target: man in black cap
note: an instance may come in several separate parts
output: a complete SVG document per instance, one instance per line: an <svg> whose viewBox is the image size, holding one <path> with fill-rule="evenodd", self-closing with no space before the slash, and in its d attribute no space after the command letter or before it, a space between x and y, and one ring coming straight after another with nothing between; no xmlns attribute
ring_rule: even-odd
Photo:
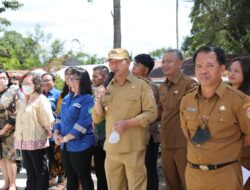
<svg viewBox="0 0 250 190"><path fill-rule="evenodd" d="M156 121L152 123L147 127L146 140L147 144L146 153L145 163L147 170L147 189L150 190L158 190L159 186L159 182L157 170L157 166L158 152L160 141L159 125L158 121ZM148 77L150 73L154 67L155 63L151 56L147 54L140 54L134 57L134 65L132 71L133 74L140 78L141 78L147 82L151 87L157 104L159 103L159 89L157 85Z"/></svg>

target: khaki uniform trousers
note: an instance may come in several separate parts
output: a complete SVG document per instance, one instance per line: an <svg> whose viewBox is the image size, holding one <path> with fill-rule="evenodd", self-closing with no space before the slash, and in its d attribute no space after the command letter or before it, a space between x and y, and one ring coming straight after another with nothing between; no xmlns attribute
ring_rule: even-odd
<svg viewBox="0 0 250 190"><path fill-rule="evenodd" d="M243 180L242 175L241 166L239 162L237 162L215 170L207 170L205 171L198 169L191 168L191 167L188 163L185 174L186 180L187 190L243 190Z"/></svg>
<svg viewBox="0 0 250 190"><path fill-rule="evenodd" d="M147 176L145 164L145 150L141 150L143 151L138 151L126 153L115 153L106 151L105 168L106 176L109 190L146 190L147 184Z"/></svg>
<svg viewBox="0 0 250 190"><path fill-rule="evenodd" d="M185 178L184 176L187 163L187 150L186 146L181 148L177 148L169 149L162 148L161 151L161 156L164 172L166 184L166 189L169 190L179 190L186 189Z"/></svg>

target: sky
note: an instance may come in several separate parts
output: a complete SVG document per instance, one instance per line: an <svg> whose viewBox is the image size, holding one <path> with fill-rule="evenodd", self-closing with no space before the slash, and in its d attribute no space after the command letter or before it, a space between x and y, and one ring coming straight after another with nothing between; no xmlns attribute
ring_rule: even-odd
<svg viewBox="0 0 250 190"><path fill-rule="evenodd" d="M113 0L94 0L90 2L92 0L17 0L24 4L18 11L12 11L8 10L1 15L11 21L12 25L7 30L15 30L25 36L28 32L33 33L35 26L39 24L45 33L51 33L53 39L59 39L65 42L66 49L72 49L75 51L82 51L91 54L95 54L99 57L107 57L107 53L113 46L113 20L112 16L113 4ZM147 53L160 48L176 48L176 37L175 0L121 0L121 21L122 47L125 48L134 56L140 53ZM190 34L191 25L189 16L193 4L184 0L179 0L179 47L183 41L184 37Z"/></svg>

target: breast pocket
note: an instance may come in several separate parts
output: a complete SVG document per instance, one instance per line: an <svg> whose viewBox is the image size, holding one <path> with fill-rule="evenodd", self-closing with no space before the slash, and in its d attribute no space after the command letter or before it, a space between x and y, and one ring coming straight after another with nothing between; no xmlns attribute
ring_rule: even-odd
<svg viewBox="0 0 250 190"><path fill-rule="evenodd" d="M195 132L198 127L199 123L198 115L197 111L189 111L185 110L184 112L185 122L186 120L186 125L188 129L189 130Z"/></svg>
<svg viewBox="0 0 250 190"><path fill-rule="evenodd" d="M74 120L77 120L79 118L81 110L81 105L79 104L75 105L77 104L73 104L70 110L70 114L71 112L70 117L74 118Z"/></svg>
<svg viewBox="0 0 250 190"><path fill-rule="evenodd" d="M234 114L230 111L232 110L226 110L224 111L216 111L212 113L209 119L209 125L214 126L216 126L213 129L213 133L222 133L226 130L229 130L231 126L232 127L233 127L237 121Z"/></svg>
<svg viewBox="0 0 250 190"><path fill-rule="evenodd" d="M113 98L111 94L107 95L104 95L102 98L103 107L106 113L109 112L110 112L111 108L111 101Z"/></svg>
<svg viewBox="0 0 250 190"><path fill-rule="evenodd" d="M140 98L140 94L136 93L133 93L131 94L126 97L126 101L127 105L126 107L135 111L136 110L141 111L141 106L142 108Z"/></svg>

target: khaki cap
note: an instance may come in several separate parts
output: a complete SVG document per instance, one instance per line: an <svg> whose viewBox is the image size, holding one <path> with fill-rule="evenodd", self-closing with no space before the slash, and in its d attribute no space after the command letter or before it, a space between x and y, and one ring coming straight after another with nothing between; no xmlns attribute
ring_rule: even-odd
<svg viewBox="0 0 250 190"><path fill-rule="evenodd" d="M113 49L109 51L108 56L108 60L113 59L115 59L120 60L125 59L129 60L130 58L129 59L129 54L127 50L126 49L118 48L117 49Z"/></svg>

